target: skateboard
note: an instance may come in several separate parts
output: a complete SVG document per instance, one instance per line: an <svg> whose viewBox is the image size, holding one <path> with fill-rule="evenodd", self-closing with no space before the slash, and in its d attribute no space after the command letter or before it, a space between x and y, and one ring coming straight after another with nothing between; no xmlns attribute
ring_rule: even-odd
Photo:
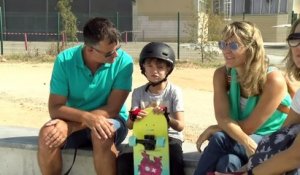
<svg viewBox="0 0 300 175"><path fill-rule="evenodd" d="M136 120L133 125L133 135L129 137L129 145L133 147L134 167L134 175L170 175L169 168L169 149L168 130L168 126L167 121L164 114L154 114L152 106L143 110L147 111L148 115L141 120Z"/></svg>

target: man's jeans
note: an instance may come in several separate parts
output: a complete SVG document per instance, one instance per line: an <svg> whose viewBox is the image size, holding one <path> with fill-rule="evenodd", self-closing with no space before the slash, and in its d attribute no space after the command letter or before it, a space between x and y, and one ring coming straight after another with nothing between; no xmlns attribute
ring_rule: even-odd
<svg viewBox="0 0 300 175"><path fill-rule="evenodd" d="M226 133L222 132L217 132L210 138L208 146L204 150L199 161L196 169L194 175L206 175L207 172L212 172L216 171L225 173L226 172L234 172L240 169L243 165L247 163L248 159L245 148L230 137ZM249 136L257 143L261 140L263 136L253 134Z"/></svg>

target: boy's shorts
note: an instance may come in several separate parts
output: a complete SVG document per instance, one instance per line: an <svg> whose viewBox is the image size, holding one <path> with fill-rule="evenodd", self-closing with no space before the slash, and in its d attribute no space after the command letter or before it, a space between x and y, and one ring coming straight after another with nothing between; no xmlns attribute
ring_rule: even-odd
<svg viewBox="0 0 300 175"><path fill-rule="evenodd" d="M88 128L74 132L68 137L66 142L62 149L78 148L87 149L92 149L91 134L91 130ZM117 123L117 127L119 127L116 132L115 135L114 142L116 146L117 146L122 143L122 141L126 138L128 131L127 126L126 128L126 123L122 117L119 117L114 119L110 119L108 120L113 120L114 125L115 124Z"/></svg>

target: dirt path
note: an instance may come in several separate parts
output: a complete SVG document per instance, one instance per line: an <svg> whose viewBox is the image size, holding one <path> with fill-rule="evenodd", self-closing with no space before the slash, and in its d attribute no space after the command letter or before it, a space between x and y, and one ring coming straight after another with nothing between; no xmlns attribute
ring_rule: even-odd
<svg viewBox="0 0 300 175"><path fill-rule="evenodd" d="M0 63L0 125L4 125L30 127L38 128L42 126L42 124L49 120L47 109L47 102L49 90L49 82L52 68L52 64L47 63L45 64L9 63ZM186 126L184 132L187 141L194 141L201 131L211 124L215 123L212 100L212 77L214 69L179 68L174 71L171 76L171 81L181 87L184 93ZM140 73L139 67L136 66L134 73L134 87L144 84L146 80ZM130 107L130 97L126 102L126 106Z"/></svg>

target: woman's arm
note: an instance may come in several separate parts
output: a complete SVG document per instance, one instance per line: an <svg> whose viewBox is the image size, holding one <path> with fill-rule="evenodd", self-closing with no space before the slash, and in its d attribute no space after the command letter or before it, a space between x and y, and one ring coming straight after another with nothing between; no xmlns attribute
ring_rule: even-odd
<svg viewBox="0 0 300 175"><path fill-rule="evenodd" d="M286 82L284 77L280 71L274 71L268 74L266 82L263 88L263 91L257 104L255 108L248 118L243 121L240 121L239 124L243 131L249 135L255 132L263 123L267 121L277 108L287 93L287 87Z"/></svg>
<svg viewBox="0 0 300 175"><path fill-rule="evenodd" d="M293 101L287 118L283 126L288 126L292 124L299 124L300 122L300 90L298 90L295 94L293 98Z"/></svg>
<svg viewBox="0 0 300 175"><path fill-rule="evenodd" d="M253 174L258 175L266 175L264 174L273 175L277 175L282 174L284 173L300 167L300 150L299 152L300 144L300 134L298 134L293 143L289 148L284 151L280 152L276 154L271 158L260 164L253 169Z"/></svg>
<svg viewBox="0 0 300 175"><path fill-rule="evenodd" d="M246 132L244 132L237 122L231 119L230 116L229 100L226 87L226 70L225 66L219 68L215 71L213 79L214 95L214 103L215 115L218 125L219 126L221 130L225 131L228 135L239 143L245 146L247 150L248 154L253 154L257 146L255 142L250 138Z"/></svg>
<svg viewBox="0 0 300 175"><path fill-rule="evenodd" d="M290 126L292 124L300 124L300 114L298 114L291 108L289 112L288 116L283 126L283 127L288 126Z"/></svg>
<svg viewBox="0 0 300 175"><path fill-rule="evenodd" d="M196 146L199 152L202 152L201 147L203 143L207 140L209 140L210 137L215 133L222 130L221 129L218 125L212 125L210 126L203 131L199 136L196 142Z"/></svg>

